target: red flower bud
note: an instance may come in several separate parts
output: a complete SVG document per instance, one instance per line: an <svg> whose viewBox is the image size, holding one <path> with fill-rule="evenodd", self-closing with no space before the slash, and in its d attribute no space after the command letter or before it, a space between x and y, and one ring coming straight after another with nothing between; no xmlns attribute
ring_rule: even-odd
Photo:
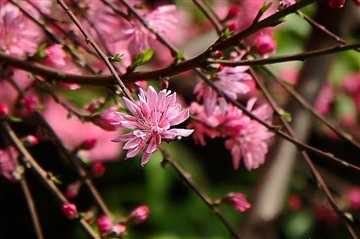
<svg viewBox="0 0 360 239"><path fill-rule="evenodd" d="M101 163L99 162L97 162L93 164L91 168L92 173L96 175L96 176L100 176L104 174L106 170L105 166Z"/></svg>
<svg viewBox="0 0 360 239"><path fill-rule="evenodd" d="M2 103L0 103L0 117L4 117L8 116L9 112L8 107L6 104Z"/></svg>
<svg viewBox="0 0 360 239"><path fill-rule="evenodd" d="M238 6L234 5L230 6L228 13L228 18L231 18L235 17L239 14L239 10Z"/></svg>
<svg viewBox="0 0 360 239"><path fill-rule="evenodd" d="M221 203L226 203L233 207L237 212L244 212L251 208L251 204L246 200L246 196L244 194L235 192L231 192L233 193L230 193L221 199Z"/></svg>
<svg viewBox="0 0 360 239"><path fill-rule="evenodd" d="M71 203L67 203L62 206L62 210L66 217L70 219L72 219L76 217L77 217L78 212L77 211L76 205L75 205Z"/></svg>
<svg viewBox="0 0 360 239"><path fill-rule="evenodd" d="M93 138L89 138L89 139L84 140L79 147L81 149L86 150L90 150L94 148L96 144L97 140L98 139Z"/></svg>
<svg viewBox="0 0 360 239"><path fill-rule="evenodd" d="M342 8L344 6L345 2L345 0L329 0L329 6L332 8Z"/></svg>
<svg viewBox="0 0 360 239"><path fill-rule="evenodd" d="M108 216L104 215L100 216L97 220L97 226L98 228L100 233L105 233L110 232L113 226L113 224L111 220Z"/></svg>

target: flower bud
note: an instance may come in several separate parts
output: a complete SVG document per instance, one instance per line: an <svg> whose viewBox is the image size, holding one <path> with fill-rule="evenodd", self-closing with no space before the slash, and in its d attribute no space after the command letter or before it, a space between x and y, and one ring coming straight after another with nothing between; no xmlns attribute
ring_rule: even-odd
<svg viewBox="0 0 360 239"><path fill-rule="evenodd" d="M246 200L246 196L244 194L235 192L232 192L222 198L220 202L222 203L226 203L233 207L237 212L244 212L251 208L251 204Z"/></svg>
<svg viewBox="0 0 360 239"><path fill-rule="evenodd" d="M71 203L66 203L62 206L62 210L65 215L68 219L72 219L76 217L77 217L78 212L77 211L76 205L75 205Z"/></svg>
<svg viewBox="0 0 360 239"><path fill-rule="evenodd" d="M94 175L98 176L102 176L105 172L106 170L105 166L101 163L99 162L94 163L91 167L91 171Z"/></svg>
<svg viewBox="0 0 360 239"><path fill-rule="evenodd" d="M23 136L22 140L27 147L28 147L38 144L39 142L38 138L32 135L29 135L24 137Z"/></svg>
<svg viewBox="0 0 360 239"><path fill-rule="evenodd" d="M345 0L329 0L329 6L332 8L342 8L344 6L345 2Z"/></svg>
<svg viewBox="0 0 360 239"><path fill-rule="evenodd" d="M112 233L113 231L117 236L121 236L126 230L126 227L125 226L121 224L116 224L118 225L114 225L112 229Z"/></svg>
<svg viewBox="0 0 360 239"><path fill-rule="evenodd" d="M100 233L105 233L110 232L113 226L113 224L111 220L108 216L104 215L100 216L97 220L97 226L98 228Z"/></svg>
<svg viewBox="0 0 360 239"><path fill-rule="evenodd" d="M38 99L36 95L32 94L30 94L23 97L22 102L25 108L26 113L30 113L35 111L37 108L38 103Z"/></svg>
<svg viewBox="0 0 360 239"><path fill-rule="evenodd" d="M72 199L76 197L78 196L76 195L78 195L81 184L80 180L79 182L78 180L77 182L73 183L68 186L66 190L65 195L67 198Z"/></svg>
<svg viewBox="0 0 360 239"><path fill-rule="evenodd" d="M257 36L254 42L254 48L256 52L263 56L267 55L275 51L276 47L276 40L275 42L271 35L267 34L261 34Z"/></svg>
<svg viewBox="0 0 360 239"><path fill-rule="evenodd" d="M139 224L143 222L148 218L149 214L149 207L146 205L141 205L134 209L130 214L127 219L128 222L136 224Z"/></svg>
<svg viewBox="0 0 360 239"><path fill-rule="evenodd" d="M2 103L0 103L0 117L4 117L8 116L9 112L8 106L6 104Z"/></svg>
<svg viewBox="0 0 360 239"><path fill-rule="evenodd" d="M113 124L116 123L120 120L119 119L117 115L116 115L114 111L115 111L120 107L116 106L114 106L105 110L99 114L93 117L92 120L95 124L99 126L103 129L109 131L114 131L118 129L117 125Z"/></svg>
<svg viewBox="0 0 360 239"><path fill-rule="evenodd" d="M85 140L80 144L79 149L86 150L90 150L94 148L97 142L97 139L95 138L90 138Z"/></svg>
<svg viewBox="0 0 360 239"><path fill-rule="evenodd" d="M360 187L353 187L351 188L350 188L346 195L349 203L350 208L354 210L359 209L360 209Z"/></svg>
<svg viewBox="0 0 360 239"><path fill-rule="evenodd" d="M239 7L235 5L231 5L233 6L230 6L228 13L228 17L226 18L232 18L236 17L239 13Z"/></svg>
<svg viewBox="0 0 360 239"><path fill-rule="evenodd" d="M213 55L215 58L219 58L223 57L223 52L218 50L216 50Z"/></svg>
<svg viewBox="0 0 360 239"><path fill-rule="evenodd" d="M230 23L228 26L229 30L234 31L238 29L238 24L234 22Z"/></svg>

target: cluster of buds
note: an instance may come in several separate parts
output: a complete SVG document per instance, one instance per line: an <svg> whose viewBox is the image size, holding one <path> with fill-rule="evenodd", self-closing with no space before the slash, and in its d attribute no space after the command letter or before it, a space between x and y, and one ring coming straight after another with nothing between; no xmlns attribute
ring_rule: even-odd
<svg viewBox="0 0 360 239"><path fill-rule="evenodd" d="M105 215L101 215L103 216L98 217L97 222L97 226L100 233L101 234L103 235L108 234L113 234L117 236L121 236L126 230L126 228L123 224L119 223L120 224L114 224L111 219L107 216Z"/></svg>

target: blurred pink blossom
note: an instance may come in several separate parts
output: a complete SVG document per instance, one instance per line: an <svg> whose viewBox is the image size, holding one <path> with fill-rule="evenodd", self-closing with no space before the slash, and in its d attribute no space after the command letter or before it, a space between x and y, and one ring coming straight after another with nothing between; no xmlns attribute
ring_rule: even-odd
<svg viewBox="0 0 360 239"><path fill-rule="evenodd" d="M250 86L244 82L252 80L251 75L245 72L250 68L247 66L238 66L234 67L223 67L222 69L213 80L215 85L224 93L233 99L237 99L239 94L247 94L250 90ZM215 90L208 86L205 82L201 81L194 87L194 92L198 101L203 100L204 105L206 114L209 116L214 112L215 106L219 105L224 112L225 108L220 106L224 105L224 99L220 98L219 97ZM243 55L231 57L234 60L240 60Z"/></svg>
<svg viewBox="0 0 360 239"><path fill-rule="evenodd" d="M0 49L4 51L8 54L20 57L34 54L36 51L39 44L42 39L43 33L40 27L39 27L22 13L14 4L8 3L0 2L0 9L1 7L0 16Z"/></svg>
<svg viewBox="0 0 360 239"><path fill-rule="evenodd" d="M117 142L126 142L123 149L128 150L125 158L132 158L139 154L143 150L143 155L141 161L141 165L144 166L149 160L151 156L160 146L162 140L173 140L182 136L185 137L189 136L194 130L184 129L170 128L171 126L180 124L189 117L189 109L183 110L180 104L176 102L176 93L171 93L171 91L163 90L158 93L150 86L145 94L140 88L139 103L136 104L124 97L125 104L130 114L117 112L119 119L118 123L114 124L120 127L132 130L132 132L122 135L112 141Z"/></svg>
<svg viewBox="0 0 360 239"><path fill-rule="evenodd" d="M130 214L127 219L127 221L132 223L139 224L143 222L148 218L150 211L148 206L146 205L141 205L134 209Z"/></svg>
<svg viewBox="0 0 360 239"><path fill-rule="evenodd" d="M11 147L7 147L9 148L0 149L0 175L4 177L8 180L12 182L14 182L16 181L15 172L15 158L18 157L18 153L15 148Z"/></svg>
<svg viewBox="0 0 360 239"><path fill-rule="evenodd" d="M320 90L319 94L316 99L314 105L315 108L320 114L325 115L329 114L331 109L331 104L333 100L334 95L332 87L328 84L327 84L323 86L324 87Z"/></svg>
<svg viewBox="0 0 360 239"><path fill-rule="evenodd" d="M81 145L85 141L91 139L96 139L96 143L91 150L80 150L80 155L93 161L117 160L121 152L121 147L112 143L111 140L120 134L117 132L108 132L89 122L82 122L75 117L68 118L68 112L60 105L49 99L45 106L46 108L43 114L45 118L69 150L73 150Z"/></svg>
<svg viewBox="0 0 360 239"><path fill-rule="evenodd" d="M238 108L232 106L228 108L228 112L222 126L222 130L225 134L231 136L225 142L225 147L231 152L234 169L238 169L242 157L244 165L248 170L256 169L265 162L265 156L268 151L268 146L267 144L269 140L273 135L267 128L256 121L243 114ZM247 110L252 112L257 117L264 121L269 122L272 114L271 108L266 104L253 109L256 99L250 99L247 106Z"/></svg>

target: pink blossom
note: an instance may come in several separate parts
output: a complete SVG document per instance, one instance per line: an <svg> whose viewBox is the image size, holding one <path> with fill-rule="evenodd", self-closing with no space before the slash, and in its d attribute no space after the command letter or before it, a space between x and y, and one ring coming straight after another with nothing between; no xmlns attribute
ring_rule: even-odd
<svg viewBox="0 0 360 239"><path fill-rule="evenodd" d="M249 67L247 66L239 66L235 67L224 67L217 75L213 80L215 85L224 93L233 99L237 99L238 94L245 94L250 91L250 87L244 82L252 80L252 77L246 72ZM214 110L216 105L221 105L223 99L219 102L220 99L216 92L212 88L202 81L195 86L194 91L196 95L198 101L203 100L206 114L210 116ZM232 60L241 60L242 55L238 56L234 56Z"/></svg>
<svg viewBox="0 0 360 239"><path fill-rule="evenodd" d="M6 104L2 103L0 103L0 117L4 117L8 116L9 112L8 106Z"/></svg>
<svg viewBox="0 0 360 239"><path fill-rule="evenodd" d="M143 26L137 19L134 19L129 22L124 23L124 25L121 29L122 34L118 36L117 40L126 41L129 45L129 49L132 54L136 54L144 51L145 49L150 48L150 43L148 42L152 39L156 39L155 35ZM143 16L148 25L161 35L167 39L167 36L172 34L172 32L176 30L177 18L175 17L176 9L176 5L163 5L148 13Z"/></svg>
<svg viewBox="0 0 360 239"><path fill-rule="evenodd" d="M78 216L76 215L78 214L76 205L71 203L66 203L62 206L62 210L64 214L68 219L72 219Z"/></svg>
<svg viewBox="0 0 360 239"><path fill-rule="evenodd" d="M18 158L18 152L12 147L8 147L10 148L0 149L0 175L13 182L16 181L15 174L15 164L14 160L17 156Z"/></svg>
<svg viewBox="0 0 360 239"><path fill-rule="evenodd" d="M171 128L171 126L180 124L189 117L189 109L183 110L182 111L180 103L176 103L176 94L166 90L163 90L158 93L150 86L145 94L141 88L140 91L139 98L140 102L136 104L126 98L123 99L130 114L117 112L119 119L118 126L132 130L132 132L122 135L112 141L117 142L126 142L123 149L128 150L126 157L128 158L132 158L139 154L141 150L143 153L141 164L143 166L148 162L151 156L160 146L162 140L173 140L182 136L185 137L190 135L194 130Z"/></svg>
<svg viewBox="0 0 360 239"><path fill-rule="evenodd" d="M242 157L245 167L249 170L255 169L264 163L268 148L267 141L274 135L267 128L256 121L243 114L239 109L229 105L227 115L221 128L224 134L230 136L225 142L225 147L231 152L234 169L238 169ZM250 99L248 103L247 110L251 111L257 117L265 121L269 121L272 114L271 108L267 105L263 105L254 110L252 109L256 99Z"/></svg>
<svg viewBox="0 0 360 239"><path fill-rule="evenodd" d="M241 213L246 211L251 208L251 205L247 200L245 195L241 193L236 192L232 192L230 193L221 199L221 203L225 203L228 204L234 208L237 212Z"/></svg>
<svg viewBox="0 0 360 239"><path fill-rule="evenodd" d="M80 150L79 154L84 157L89 159L92 161L96 161L115 160L121 154L121 150L118 146L111 143L111 139L117 136L118 132L108 132L89 122L82 122L75 117L68 118L68 113L61 105L57 104L53 101L49 101L45 104L47 109L43 113L45 118L69 150L73 150L79 146L85 141L91 139L96 139L96 145L90 150Z"/></svg>
<svg viewBox="0 0 360 239"><path fill-rule="evenodd" d="M150 211L148 206L146 205L141 205L134 209L130 214L127 219L127 221L132 223L139 224L143 222L148 218L149 214Z"/></svg>
<svg viewBox="0 0 360 239"><path fill-rule="evenodd" d="M344 80L342 84L342 87L353 99L357 108L357 111L360 112L360 73L358 72L357 72L347 76Z"/></svg>
<svg viewBox="0 0 360 239"><path fill-rule="evenodd" d="M204 106L199 104L193 101L190 106L190 112L195 120L189 123L188 127L194 129L193 138L196 144L199 144L203 146L206 145L205 136L212 138L221 136L221 132L217 128L223 121L224 117L219 107L215 107L214 112L209 116L205 113Z"/></svg>
<svg viewBox="0 0 360 239"><path fill-rule="evenodd" d="M334 95L332 87L328 84L327 84L320 90L319 94L316 99L314 105L315 108L320 114L325 115L329 114L332 100L333 100Z"/></svg>
<svg viewBox="0 0 360 239"><path fill-rule="evenodd" d="M30 55L34 54L38 47L43 35L41 30L38 26L25 16L17 7L10 3L0 3L1 10L0 13L0 48L9 54L16 56L21 56Z"/></svg>

